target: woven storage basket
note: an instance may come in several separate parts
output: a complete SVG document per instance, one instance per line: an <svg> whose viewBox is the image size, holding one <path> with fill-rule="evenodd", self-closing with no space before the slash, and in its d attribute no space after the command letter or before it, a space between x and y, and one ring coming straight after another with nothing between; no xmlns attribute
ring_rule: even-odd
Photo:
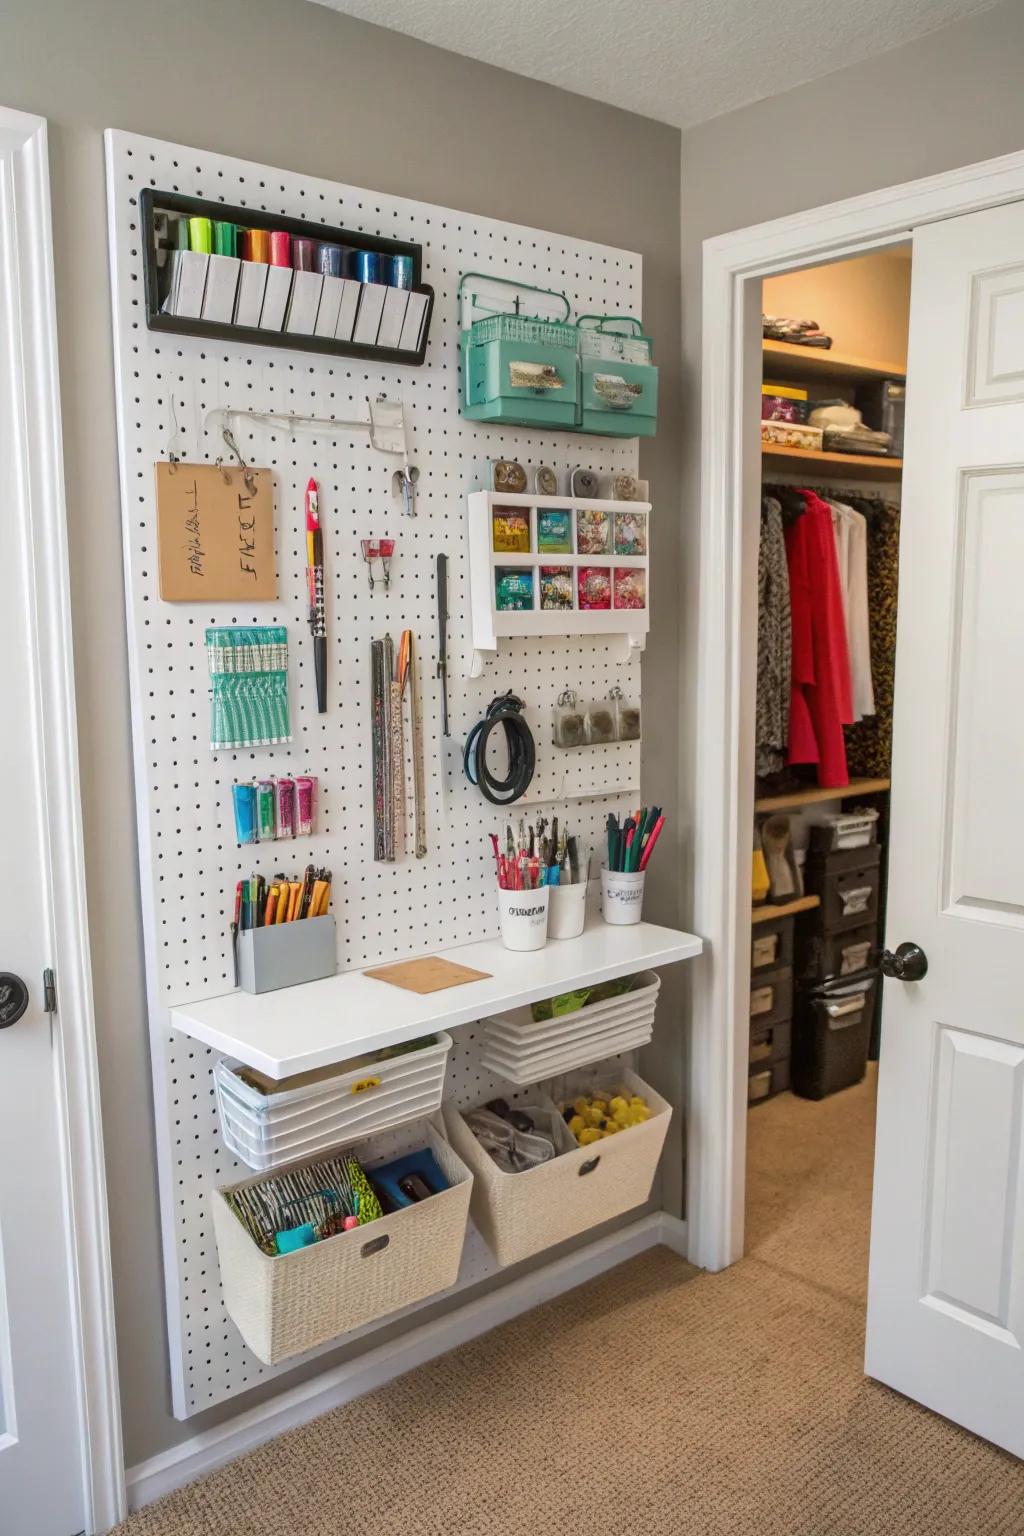
<svg viewBox="0 0 1024 1536"><path fill-rule="evenodd" d="M451 1184L447 1190L358 1228L289 1254L270 1257L260 1249L228 1205L221 1190L213 1190L210 1197L226 1308L250 1349L265 1363L272 1365L313 1348L366 1323L448 1288L457 1280L473 1180L469 1170L430 1122L424 1124L424 1138ZM372 1158L365 1163L372 1173Z"/></svg>
<svg viewBox="0 0 1024 1536"><path fill-rule="evenodd" d="M452 1146L473 1173L472 1219L501 1265L511 1265L643 1204L649 1197L672 1112L671 1106L630 1070L615 1070L614 1078L631 1093L643 1094L652 1111L650 1120L590 1146L580 1148L566 1129L566 1145L572 1148L553 1160L523 1173L505 1174L478 1142L460 1113L450 1106L444 1113ZM535 1092L530 1101L547 1106L551 1101ZM587 1079L577 1073L581 1088Z"/></svg>
<svg viewBox="0 0 1024 1536"><path fill-rule="evenodd" d="M264 1095L237 1076L237 1064L222 1058L214 1071L222 1137L229 1149L251 1168L266 1171L415 1119L425 1119L440 1108L451 1036L438 1031L435 1043L419 1050L346 1070L343 1063L337 1071L296 1088Z"/></svg>

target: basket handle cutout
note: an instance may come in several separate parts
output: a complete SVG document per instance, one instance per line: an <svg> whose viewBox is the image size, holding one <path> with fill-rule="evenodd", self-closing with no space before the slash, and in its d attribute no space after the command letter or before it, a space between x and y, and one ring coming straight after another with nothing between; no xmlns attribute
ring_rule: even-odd
<svg viewBox="0 0 1024 1536"><path fill-rule="evenodd" d="M596 1155L591 1159L583 1163L580 1167L578 1171L579 1176L581 1177L594 1171L597 1167L601 1160L600 1155Z"/></svg>
<svg viewBox="0 0 1024 1536"><path fill-rule="evenodd" d="M363 1244L361 1251L361 1257L365 1258L370 1257L382 1251L387 1248L390 1242L390 1234L383 1234Z"/></svg>

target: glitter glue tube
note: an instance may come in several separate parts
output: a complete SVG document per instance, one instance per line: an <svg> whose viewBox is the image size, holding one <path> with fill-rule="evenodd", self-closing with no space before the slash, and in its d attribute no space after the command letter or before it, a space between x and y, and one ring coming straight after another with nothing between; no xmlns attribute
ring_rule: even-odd
<svg viewBox="0 0 1024 1536"><path fill-rule="evenodd" d="M296 786L294 780L286 777L276 781L276 835L278 839L295 837L296 829Z"/></svg>
<svg viewBox="0 0 1024 1536"><path fill-rule="evenodd" d="M270 233L262 229L253 228L242 231L240 254L243 260L255 261L263 263L269 263L270 255Z"/></svg>
<svg viewBox="0 0 1024 1536"><path fill-rule="evenodd" d="M270 231L270 265L291 267L291 235L286 231Z"/></svg>
<svg viewBox="0 0 1024 1536"><path fill-rule="evenodd" d="M274 840L275 835L275 786L273 780L259 780L257 786L258 827L260 841Z"/></svg>
<svg viewBox="0 0 1024 1536"><path fill-rule="evenodd" d="M303 237L295 237L292 241L292 264L295 270L313 271L317 270L316 256L317 242L311 238Z"/></svg>
<svg viewBox="0 0 1024 1536"><path fill-rule="evenodd" d="M299 836L312 835L313 829L317 778L308 776L299 776L295 779L297 803L297 830Z"/></svg>
<svg viewBox="0 0 1024 1536"><path fill-rule="evenodd" d="M252 844L257 842L257 814L255 786L251 784L235 783L232 788L236 835L237 841L241 844Z"/></svg>

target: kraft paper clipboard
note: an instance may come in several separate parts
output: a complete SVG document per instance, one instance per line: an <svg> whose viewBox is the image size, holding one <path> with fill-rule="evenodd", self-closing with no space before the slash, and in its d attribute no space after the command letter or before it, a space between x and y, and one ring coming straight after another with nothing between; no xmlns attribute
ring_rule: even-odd
<svg viewBox="0 0 1024 1536"><path fill-rule="evenodd" d="M267 469L242 470L219 465L159 462L156 466L157 530L160 597L166 601L263 601L277 598L272 473Z"/></svg>
<svg viewBox="0 0 1024 1536"><path fill-rule="evenodd" d="M430 956L364 971L365 975L422 995L479 980L489 979L490 974L451 962L436 956Z"/></svg>

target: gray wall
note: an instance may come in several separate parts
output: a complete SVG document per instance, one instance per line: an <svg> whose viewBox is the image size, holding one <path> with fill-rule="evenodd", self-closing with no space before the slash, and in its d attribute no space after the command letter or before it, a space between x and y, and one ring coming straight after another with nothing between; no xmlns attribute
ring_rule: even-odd
<svg viewBox="0 0 1024 1536"><path fill-rule="evenodd" d="M683 458L684 462L680 778L682 816L692 815L693 771L699 557L701 315L702 242L709 237L1024 148L1024 92L1020 89L1024 56L1024 4L1014 0L979 16L807 85L722 116L682 134L682 178L684 355L683 364ZM691 916L690 864L684 846L683 925Z"/></svg>
<svg viewBox="0 0 1024 1536"><path fill-rule="evenodd" d="M111 126L637 250L644 259L645 317L660 346L663 422L679 421L679 135L675 130L463 59L297 0L4 0L0 29L0 102L49 118L69 526L92 945L101 1065L127 1461L132 1465L259 1399L254 1391L223 1411L179 1425L170 1417L138 903L122 584L101 129ZM678 560L679 444L669 428L642 455L660 507L653 599L656 622L645 670L647 751L653 796L668 806L675 800L677 645L674 575ZM675 919L678 861L663 855L654 911L666 921ZM125 901L109 900L113 878L124 875Z"/></svg>

